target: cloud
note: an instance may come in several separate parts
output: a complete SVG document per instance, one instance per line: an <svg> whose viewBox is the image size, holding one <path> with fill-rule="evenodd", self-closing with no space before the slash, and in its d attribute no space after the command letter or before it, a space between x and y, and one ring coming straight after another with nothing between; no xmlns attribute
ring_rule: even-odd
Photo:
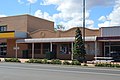
<svg viewBox="0 0 120 80"><path fill-rule="evenodd" d="M44 5L51 5L51 4L55 5L62 4L60 3L64 1L62 0L43 0L42 3L39 4Z"/></svg>
<svg viewBox="0 0 120 80"><path fill-rule="evenodd" d="M2 14L0 14L0 17L6 17L6 15Z"/></svg>
<svg viewBox="0 0 120 80"><path fill-rule="evenodd" d="M82 0L42 0L42 4L41 2L40 5L48 6L50 5L54 5L56 9L59 12L57 13L56 13L51 16L48 13L49 17L47 18L52 18L53 21L54 19L55 25L56 26L58 24L60 24L66 27L64 28L67 29L78 26L82 26L83 21L82 23L83 18L82 15L82 9L83 11L82 7L83 3L82 5ZM98 6L103 6L105 7L113 5L112 6L114 5L116 0L86 0L86 18L85 16L86 20L86 27L89 28L94 28L94 23L95 23L94 21L90 19L90 12L91 8ZM110 19L110 18L106 16L103 16L99 18L100 19L98 20L103 22L107 20ZM46 12L42 12L41 10L42 15ZM104 25L103 24L103 23L100 25L99 23L99 26ZM104 23L107 25L108 23L109 22Z"/></svg>
<svg viewBox="0 0 120 80"><path fill-rule="evenodd" d="M110 25L110 21L106 21L103 23L98 24L99 27L109 27Z"/></svg>
<svg viewBox="0 0 120 80"><path fill-rule="evenodd" d="M116 0L116 2L114 3L116 3L113 9L113 10L109 15L105 16L106 18L106 19L103 23L99 23L98 26L101 27L115 26L119 26L120 24L120 17L119 19L120 15L119 12L120 14L120 0Z"/></svg>
<svg viewBox="0 0 120 80"><path fill-rule="evenodd" d="M90 9L91 7L100 6L110 6L115 4L115 0L86 0L86 5L87 9ZM73 1L73 4L76 3L80 5L82 5L82 0L68 0L70 1L66 0L42 0L44 1L40 4L45 5L51 5L51 4L55 5L59 5L63 3L67 2L70 3L68 2L72 3Z"/></svg>
<svg viewBox="0 0 120 80"><path fill-rule="evenodd" d="M38 1L36 0L26 0L31 4L36 3Z"/></svg>
<svg viewBox="0 0 120 80"><path fill-rule="evenodd" d="M103 7L114 5L115 4L115 0L86 0L87 9L88 8L90 8L98 6L105 6Z"/></svg>
<svg viewBox="0 0 120 80"><path fill-rule="evenodd" d="M102 22L106 21L106 17L105 16L101 16L98 20L100 21L104 21Z"/></svg>
<svg viewBox="0 0 120 80"><path fill-rule="evenodd" d="M21 0L18 0L18 3L23 4L25 3Z"/></svg>
<svg viewBox="0 0 120 80"><path fill-rule="evenodd" d="M37 10L34 15L34 16L45 19L52 21L53 21L52 17L46 12L42 12L41 10Z"/></svg>
<svg viewBox="0 0 120 80"><path fill-rule="evenodd" d="M47 18L52 17L52 20L54 20L56 24L55 25L55 26L60 24L61 25L65 26L65 29L68 29L73 27L82 26L82 0L42 0L44 1L40 4L43 5L55 5L56 9L59 13L56 13L51 16L50 16ZM91 24L92 26L94 22L92 20L88 20L89 16L89 11L86 11L86 17L87 21L91 22ZM87 22L87 26L88 25L90 26L90 22L89 24ZM43 15L38 15L41 16Z"/></svg>
<svg viewBox="0 0 120 80"><path fill-rule="evenodd" d="M17 0L18 2L18 3L23 4L30 5L28 4L33 4L37 2L37 0Z"/></svg>

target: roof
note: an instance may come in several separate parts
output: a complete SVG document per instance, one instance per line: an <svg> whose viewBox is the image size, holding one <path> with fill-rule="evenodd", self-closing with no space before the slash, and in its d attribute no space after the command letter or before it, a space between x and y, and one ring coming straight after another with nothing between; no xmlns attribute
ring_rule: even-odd
<svg viewBox="0 0 120 80"><path fill-rule="evenodd" d="M24 16L28 17L32 17L40 19L51 22L55 23L54 22L54 21L49 20L35 16L28 14L23 14L19 15L15 15L11 16L0 17L0 19L13 17L20 17Z"/></svg>
<svg viewBox="0 0 120 80"><path fill-rule="evenodd" d="M26 39L20 39L15 42L17 43L42 43L55 42L74 42L75 41L75 37L63 37L61 38L40 38ZM96 36L93 36L89 37L85 37L85 40L88 41L96 41Z"/></svg>

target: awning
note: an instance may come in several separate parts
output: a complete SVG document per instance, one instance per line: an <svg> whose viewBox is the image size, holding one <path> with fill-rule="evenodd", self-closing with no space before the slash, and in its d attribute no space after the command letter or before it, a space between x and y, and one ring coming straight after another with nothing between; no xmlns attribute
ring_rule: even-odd
<svg viewBox="0 0 120 80"><path fill-rule="evenodd" d="M112 36L110 37L97 37L97 41L120 41L120 36Z"/></svg>
<svg viewBox="0 0 120 80"><path fill-rule="evenodd" d="M75 41L75 37L62 37L60 38L40 38L26 39L20 39L15 42L17 43L41 43L54 42L74 42ZM90 37L85 37L85 41L96 41L96 37L94 36Z"/></svg>
<svg viewBox="0 0 120 80"><path fill-rule="evenodd" d="M0 32L0 38L4 39L5 38L26 38L27 36L26 32L22 32L14 31L4 31Z"/></svg>

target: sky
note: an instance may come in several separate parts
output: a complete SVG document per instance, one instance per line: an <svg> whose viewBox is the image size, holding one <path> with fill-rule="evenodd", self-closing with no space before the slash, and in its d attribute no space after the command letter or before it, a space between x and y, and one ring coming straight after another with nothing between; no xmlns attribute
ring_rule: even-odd
<svg viewBox="0 0 120 80"><path fill-rule="evenodd" d="M83 19L82 14L83 16L83 8L82 1L84 0L1 0L0 3L0 17L14 16L17 15L28 14L41 18L49 20L54 22L55 29L57 25L61 25L66 28L64 29L66 30L75 27L82 27L82 23ZM103 27L120 26L120 0L86 0L86 17L85 15L86 23L86 28L93 29L94 29L98 28Z"/></svg>

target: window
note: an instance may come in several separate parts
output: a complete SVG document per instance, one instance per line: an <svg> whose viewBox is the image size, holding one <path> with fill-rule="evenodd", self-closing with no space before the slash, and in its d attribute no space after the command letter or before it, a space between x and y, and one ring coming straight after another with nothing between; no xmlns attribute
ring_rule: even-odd
<svg viewBox="0 0 120 80"><path fill-rule="evenodd" d="M7 52L7 43L0 43L0 55L5 56Z"/></svg>
<svg viewBox="0 0 120 80"><path fill-rule="evenodd" d="M68 54L68 45L66 44L61 44L60 47L60 53L63 54Z"/></svg>
<svg viewBox="0 0 120 80"><path fill-rule="evenodd" d="M7 26L0 26L0 31L7 31Z"/></svg>

